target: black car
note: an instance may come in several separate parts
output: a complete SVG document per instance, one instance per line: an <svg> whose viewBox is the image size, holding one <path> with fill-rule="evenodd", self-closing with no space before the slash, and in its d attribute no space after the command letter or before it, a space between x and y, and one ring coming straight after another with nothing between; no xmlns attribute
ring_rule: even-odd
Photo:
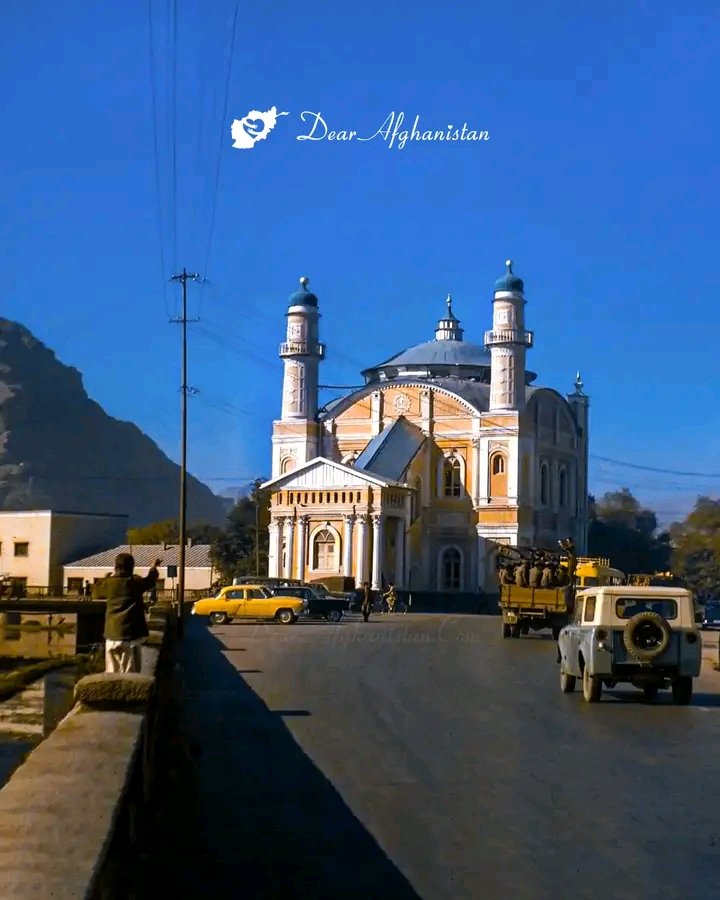
<svg viewBox="0 0 720 900"><path fill-rule="evenodd" d="M720 600L714 599L706 601L703 613L702 624L703 629L710 627L720 627Z"/></svg>
<svg viewBox="0 0 720 900"><path fill-rule="evenodd" d="M339 622L344 614L348 609L348 601L319 593L312 588L304 586L293 586L272 587L273 594L301 598L307 602L307 608L306 615L313 618L321 618L334 622Z"/></svg>

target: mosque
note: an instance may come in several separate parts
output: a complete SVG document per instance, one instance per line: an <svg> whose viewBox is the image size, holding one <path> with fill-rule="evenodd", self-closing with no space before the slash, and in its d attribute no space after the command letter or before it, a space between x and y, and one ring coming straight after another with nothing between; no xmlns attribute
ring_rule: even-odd
<svg viewBox="0 0 720 900"><path fill-rule="evenodd" d="M495 560L499 544L555 549L558 539L573 536L579 554L587 553L588 418L590 405L578 373L571 395L535 386L536 374L526 368L526 352L533 347L534 335L526 328L524 284L507 260L505 274L495 281L491 330L485 332L483 345L466 341L449 297L433 338L363 370L364 386L319 408L318 371L326 352L320 340L318 299L304 277L289 300L286 337L278 352L284 363L281 418L272 425L272 478L264 485L271 493L269 575L320 581L342 576L359 586L367 580L376 591L391 583L410 590L449 592L497 591Z"/></svg>

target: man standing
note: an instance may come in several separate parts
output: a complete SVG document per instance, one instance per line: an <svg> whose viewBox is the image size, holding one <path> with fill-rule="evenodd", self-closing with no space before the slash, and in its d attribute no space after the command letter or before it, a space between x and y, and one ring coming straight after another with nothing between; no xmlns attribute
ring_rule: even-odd
<svg viewBox="0 0 720 900"><path fill-rule="evenodd" d="M372 599L370 587L368 582L364 582L362 586L363 593L361 609L364 621L367 622L369 618L372 608Z"/></svg>
<svg viewBox="0 0 720 900"><path fill-rule="evenodd" d="M143 594L154 587L158 577L158 568L162 560L157 559L145 578L133 574L135 561L131 553L121 553L116 557L114 573L95 586L93 593L94 599L106 599L105 634L107 672L141 672L141 646L149 635L144 612Z"/></svg>

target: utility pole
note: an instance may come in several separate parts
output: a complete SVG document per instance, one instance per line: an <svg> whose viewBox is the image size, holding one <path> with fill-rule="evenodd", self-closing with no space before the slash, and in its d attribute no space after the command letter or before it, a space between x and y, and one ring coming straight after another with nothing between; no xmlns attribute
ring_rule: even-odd
<svg viewBox="0 0 720 900"><path fill-rule="evenodd" d="M182 274L171 277L170 281L182 284L182 316L169 321L182 324L182 372L181 399L181 464L179 526L178 592L177 608L178 612L178 635L183 636L184 628L185 560L186 556L187 464L187 397L193 390L187 384L187 325L189 321L198 321L198 319L189 320L187 316L187 280L197 281L200 276L196 273L188 273L184 267Z"/></svg>
<svg viewBox="0 0 720 900"><path fill-rule="evenodd" d="M260 500L259 489L262 482L258 477L254 482L255 515L255 546L256 568L256 577L259 577L260 573L259 532L259 506Z"/></svg>

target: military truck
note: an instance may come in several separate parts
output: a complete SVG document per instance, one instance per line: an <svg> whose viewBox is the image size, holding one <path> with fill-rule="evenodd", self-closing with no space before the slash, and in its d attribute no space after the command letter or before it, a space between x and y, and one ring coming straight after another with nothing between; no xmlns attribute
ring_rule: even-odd
<svg viewBox="0 0 720 900"><path fill-rule="evenodd" d="M569 622L572 613L574 590L574 572L576 561L572 542L560 542L563 553L535 548L505 546L500 548L497 561L500 586L500 607L502 619L502 638L518 638L523 634L549 628L556 640L562 628ZM555 580L545 586L531 585L531 566L546 566L552 567Z"/></svg>

